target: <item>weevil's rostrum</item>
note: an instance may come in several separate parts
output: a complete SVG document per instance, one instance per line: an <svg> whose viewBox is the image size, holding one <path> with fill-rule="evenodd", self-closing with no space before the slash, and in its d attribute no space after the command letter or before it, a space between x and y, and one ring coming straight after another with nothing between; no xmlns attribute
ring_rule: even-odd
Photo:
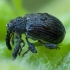
<svg viewBox="0 0 70 70"><path fill-rule="evenodd" d="M34 14L28 14L23 17L19 17L10 21L7 25L8 29L7 30L6 40L6 44L9 50L13 49L12 48L10 42L10 40L12 40L12 44L14 44L14 39L16 38L17 39L17 43L16 47L15 47L12 55L14 59L16 58L19 53L19 56L21 52L23 47L25 46L25 43L23 39L22 41L21 35L24 34L26 35L26 41L28 45L28 49L27 50L23 55L27 53L29 51L34 52L32 53L37 53L37 51L34 45L28 41L28 38L35 39L33 40L38 40L38 42L39 42L46 47L50 48L51 49L55 49L60 48L56 45L62 42L65 36L65 29L61 21L55 17L47 13L36 13ZM44 43L40 40L46 41L46 43ZM23 46L20 44L23 43Z"/></svg>

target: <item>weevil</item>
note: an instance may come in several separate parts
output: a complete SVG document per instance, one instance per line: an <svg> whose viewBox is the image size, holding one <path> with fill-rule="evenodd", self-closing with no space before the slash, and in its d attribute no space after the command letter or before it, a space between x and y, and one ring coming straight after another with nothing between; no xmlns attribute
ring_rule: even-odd
<svg viewBox="0 0 70 70"><path fill-rule="evenodd" d="M37 51L35 47L32 43L30 43L28 39L30 38L34 40L39 40L37 41L46 47L50 48L51 49L55 49L59 48L58 45L58 44L62 42L65 36L65 34L66 32L64 27L61 21L57 18L47 13L33 13L31 14L27 14L23 17L18 17L12 20L7 24L7 28L6 41L6 46L7 46L9 50L13 50L12 49L10 42L12 39L12 44L14 44L14 39L15 39L14 35L16 35L17 43L12 54L12 55L14 59L18 56L17 55L21 53L22 49L25 45L25 44L24 40L22 40L22 36L20 35L25 34L26 37L25 38L28 45L28 47L27 51L23 53L23 57L25 53L26 54L29 50L30 51L33 53L37 53ZM47 42L46 43L42 42L42 40ZM21 43L23 43L23 46L21 46Z"/></svg>

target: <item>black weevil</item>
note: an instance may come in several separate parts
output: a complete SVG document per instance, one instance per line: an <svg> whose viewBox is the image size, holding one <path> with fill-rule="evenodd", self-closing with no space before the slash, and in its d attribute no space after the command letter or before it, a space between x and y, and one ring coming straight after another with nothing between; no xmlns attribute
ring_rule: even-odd
<svg viewBox="0 0 70 70"><path fill-rule="evenodd" d="M6 44L9 50L12 50L12 48L10 44L10 40L12 40L12 44L14 44L14 33L16 35L17 43L16 47L15 47L12 55L14 59L18 56L17 55L21 53L22 49L22 47L26 46L25 45L25 42L22 40L21 35L24 34L25 34L27 43L28 43L28 49L23 55L27 53L29 50L34 53L37 53L37 51L34 45L28 41L28 38L39 40L37 41L39 42L46 47L50 48L51 49L55 49L60 48L56 45L62 42L65 36L65 32L66 32L64 27L61 21L55 17L47 13L36 13L34 14L28 14L23 17L19 17L10 21L7 25L7 29L6 40ZM43 43L41 40L48 42L49 43ZM23 43L23 46L21 46L21 43Z"/></svg>

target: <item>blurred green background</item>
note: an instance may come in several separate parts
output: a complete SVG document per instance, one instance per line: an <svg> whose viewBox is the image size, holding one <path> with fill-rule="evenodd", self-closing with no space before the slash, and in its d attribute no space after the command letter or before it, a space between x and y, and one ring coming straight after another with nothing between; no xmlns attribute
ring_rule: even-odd
<svg viewBox="0 0 70 70"><path fill-rule="evenodd" d="M0 70L70 70L70 0L0 0ZM28 13L38 13L36 12L41 13L48 13L56 17L61 20L64 26L65 26L66 32L65 38L63 42L59 45L61 49L59 50L51 50L42 46L38 43L35 43L36 48L38 52L37 54L34 54L30 52L22 58L23 57L16 57L18 58L14 61L12 61L12 51L9 51L6 46L5 43L6 29L6 25L10 20L15 18L19 16L23 16ZM24 47L24 50L26 50L27 46L27 44L25 49Z"/></svg>

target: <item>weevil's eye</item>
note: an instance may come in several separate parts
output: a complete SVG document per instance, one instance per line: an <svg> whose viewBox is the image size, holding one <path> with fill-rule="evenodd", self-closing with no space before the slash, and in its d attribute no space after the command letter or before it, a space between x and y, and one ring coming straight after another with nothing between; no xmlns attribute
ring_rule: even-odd
<svg viewBox="0 0 70 70"><path fill-rule="evenodd" d="M12 25L13 24L10 23L6 24L6 26L10 28Z"/></svg>
<svg viewBox="0 0 70 70"><path fill-rule="evenodd" d="M6 27L9 27L9 24L6 24Z"/></svg>

